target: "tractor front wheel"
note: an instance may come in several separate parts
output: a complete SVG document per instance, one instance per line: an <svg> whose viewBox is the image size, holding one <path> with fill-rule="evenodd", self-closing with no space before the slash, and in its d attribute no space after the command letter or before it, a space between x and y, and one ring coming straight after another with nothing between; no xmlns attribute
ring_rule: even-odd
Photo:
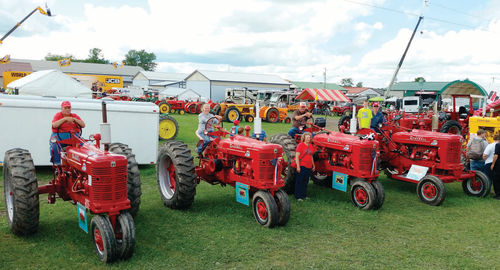
<svg viewBox="0 0 500 270"><path fill-rule="evenodd" d="M423 202L433 206L440 206L445 199L446 195L446 190L444 184L441 179L435 176L431 175L425 175L419 182L417 186L417 192L420 199Z"/></svg>
<svg viewBox="0 0 500 270"><path fill-rule="evenodd" d="M250 115L247 115L245 118L246 122L249 122L250 123L254 121L254 116Z"/></svg>
<svg viewBox="0 0 500 270"><path fill-rule="evenodd" d="M350 196L351 194L351 200L354 205L364 210L369 210L373 208L377 203L377 197L376 192L373 186L368 182L363 179L358 178L353 181L351 185Z"/></svg>
<svg viewBox="0 0 500 270"><path fill-rule="evenodd" d="M292 120L290 116L286 116L288 117L285 117L284 121L283 119L284 123L288 124L291 123L291 119Z"/></svg>
<svg viewBox="0 0 500 270"><path fill-rule="evenodd" d="M481 197L485 197L490 193L491 187L491 181L488 176L483 173L479 171L475 171L475 178L465 179L467 180L462 181L462 186L464 193L470 196Z"/></svg>
<svg viewBox="0 0 500 270"><path fill-rule="evenodd" d="M178 109L178 113L181 115L184 115L185 114L185 110L184 109L180 109L179 111Z"/></svg>
<svg viewBox="0 0 500 270"><path fill-rule="evenodd" d="M385 200L385 192L383 186L381 182L377 180L373 180L371 183L376 193L377 198L377 202L376 203L373 207L374 210L377 210L381 208Z"/></svg>
<svg viewBox="0 0 500 270"><path fill-rule="evenodd" d="M99 259L103 262L109 263L115 261L118 255L117 250L117 245L112 226L110 222L108 217L103 215L97 215L92 218L91 223L91 231L93 239L94 246Z"/></svg>
<svg viewBox="0 0 500 270"><path fill-rule="evenodd" d="M37 180L34 164L31 155L27 150L16 148L7 151L5 154L3 167L4 189L4 193L8 224L11 231L17 235L28 235L36 232L39 224L39 198Z"/></svg>
<svg viewBox="0 0 500 270"><path fill-rule="evenodd" d="M268 228L272 228L276 226L278 222L278 210L276 202L268 191L259 190L254 194L252 204L253 213L256 220L259 224L263 226Z"/></svg>
<svg viewBox="0 0 500 270"><path fill-rule="evenodd" d="M168 115L160 115L159 122L159 136L160 140L171 140L175 139L178 133L179 127L177 121L172 117Z"/></svg>
<svg viewBox="0 0 500 270"><path fill-rule="evenodd" d="M349 115L343 115L339 120L338 124L338 128L339 132L341 131L341 127L345 128L344 129L344 133L349 133L350 127L351 116Z"/></svg>
<svg viewBox="0 0 500 270"><path fill-rule="evenodd" d="M117 257L125 260L131 257L134 251L135 243L135 228L134 221L131 215L127 212L123 212L117 217L117 221L115 227L114 233L116 241L117 251Z"/></svg>
<svg viewBox="0 0 500 270"><path fill-rule="evenodd" d="M327 175L328 174L322 174L318 172L313 172L311 175L311 179L315 185L330 187L332 186L332 177Z"/></svg>
<svg viewBox="0 0 500 270"><path fill-rule="evenodd" d="M159 150L157 163L156 165L158 185L162 200L167 207L174 209L183 209L187 208L193 203L196 190L195 170L193 158L187 145L179 141L175 141L171 140L164 143Z"/></svg>
<svg viewBox="0 0 500 270"><path fill-rule="evenodd" d="M289 198L286 192L280 189L278 189L275 193L274 198L276 202L278 211L278 223L276 223L280 226L284 226L288 222L290 215L290 203Z"/></svg>

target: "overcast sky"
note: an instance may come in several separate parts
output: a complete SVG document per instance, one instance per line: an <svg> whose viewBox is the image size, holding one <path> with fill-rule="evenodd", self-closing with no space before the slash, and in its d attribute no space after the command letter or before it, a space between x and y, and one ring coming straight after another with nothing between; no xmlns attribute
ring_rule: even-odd
<svg viewBox="0 0 500 270"><path fill-rule="evenodd" d="M424 17L398 77L398 81L413 81L415 77L423 76L427 81L448 81L467 78L478 83L488 91L500 87L500 0L451 1L430 0L426 8L420 0L275 0L271 1L261 0L162 1L158 0L141 1L109 0L105 1L49 0L48 4L55 17L50 18L36 13L0 45L0 57L8 53L15 59L41 59L48 54L71 54L79 58L86 58L91 47L101 48L105 58L114 61L121 61L129 49L144 49L157 55L158 71L189 73L197 69L276 74L287 80L323 81L323 72L326 67L327 82L337 82L348 77L369 87L384 87L388 84L421 13ZM44 6L46 1L26 0L0 0L1 6L0 31L2 35L38 5Z"/></svg>

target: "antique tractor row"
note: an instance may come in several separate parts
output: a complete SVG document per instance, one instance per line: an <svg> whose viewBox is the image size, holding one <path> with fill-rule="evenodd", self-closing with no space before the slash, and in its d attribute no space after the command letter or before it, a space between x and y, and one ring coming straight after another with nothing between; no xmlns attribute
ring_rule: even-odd
<svg viewBox="0 0 500 270"><path fill-rule="evenodd" d="M246 104L224 103L220 103L215 106L213 110L214 114L222 116L224 120L231 123L237 120L241 121L243 119L248 122L253 122L256 116L256 109L254 104ZM262 106L259 110L259 117L264 120L271 123L281 122L290 123L291 119L288 115L288 108L279 108L271 106Z"/></svg>
<svg viewBox="0 0 500 270"><path fill-rule="evenodd" d="M137 214L141 200L141 184L138 166L132 151L127 145L117 143L109 145L110 136L106 136L107 132L100 132L104 135L101 142L101 134L92 134L90 140L84 140L77 133L81 131L72 131L72 138L58 141L59 147L64 147L61 152L62 165L53 165L53 179L47 184L39 187L34 165L30 152L19 148L11 149L5 153L3 174L4 180L4 191L9 229L16 235L28 235L36 232L39 224L39 194L48 194L48 203L54 204L58 197L77 206L80 227L87 232L87 211L94 215L90 223L90 231L96 252L101 261L110 262L120 259L127 259L133 255L135 244L135 229L133 217ZM102 142L105 146L105 150L99 149Z"/></svg>
<svg viewBox="0 0 500 270"><path fill-rule="evenodd" d="M214 124L217 118L213 117L207 121L204 133L214 139L202 151L199 157L199 163L195 166L193 158L186 144L182 142L173 140L165 142L160 148L157 163L157 170L158 186L163 201L166 206L173 209L181 209L189 207L193 202L196 191L196 185L202 180L213 185L217 184L235 186L237 201L249 206L251 196L253 214L257 222L263 226L270 228L285 225L288 221L290 213L290 205L288 195L280 189L284 184L282 177L286 164L282 157L283 151L281 145L266 143L243 136L230 134L222 127Z"/></svg>

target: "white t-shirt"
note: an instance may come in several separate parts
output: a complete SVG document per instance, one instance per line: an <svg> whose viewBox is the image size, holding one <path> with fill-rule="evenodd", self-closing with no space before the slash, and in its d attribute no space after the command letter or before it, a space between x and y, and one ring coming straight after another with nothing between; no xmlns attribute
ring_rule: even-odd
<svg viewBox="0 0 500 270"><path fill-rule="evenodd" d="M490 143L485 149L483 153L483 155L486 155L487 157L486 161L485 159L485 164L492 163L493 161L494 154L495 148L496 143Z"/></svg>

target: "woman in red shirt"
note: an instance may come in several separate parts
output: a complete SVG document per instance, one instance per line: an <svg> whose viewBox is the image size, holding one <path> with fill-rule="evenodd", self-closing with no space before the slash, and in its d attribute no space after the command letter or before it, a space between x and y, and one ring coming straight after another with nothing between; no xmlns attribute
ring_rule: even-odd
<svg viewBox="0 0 500 270"><path fill-rule="evenodd" d="M302 133L301 142L297 147L296 152L295 160L297 164L297 173L296 177L295 190L294 194L297 200L302 201L307 195L307 187L311 173L314 168L313 155L314 149L311 143L312 139L312 134L308 132Z"/></svg>

